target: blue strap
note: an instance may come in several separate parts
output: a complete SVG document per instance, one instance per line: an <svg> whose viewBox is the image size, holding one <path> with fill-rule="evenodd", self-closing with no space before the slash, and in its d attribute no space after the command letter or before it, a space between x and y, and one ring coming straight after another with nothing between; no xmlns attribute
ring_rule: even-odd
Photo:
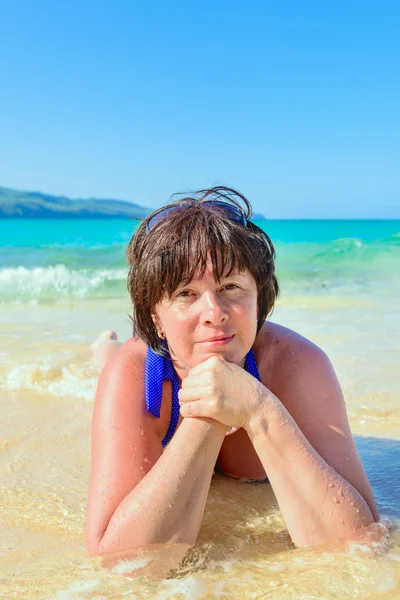
<svg viewBox="0 0 400 600"><path fill-rule="evenodd" d="M149 348L148 348L146 356L145 373L145 390L146 406L149 412L158 418L160 418L160 414L162 399L162 385L164 377L164 362L162 357L156 354Z"/></svg>
<svg viewBox="0 0 400 600"><path fill-rule="evenodd" d="M176 430L178 424L180 412L180 406L179 401L178 394L180 387L180 383L177 375L172 365L172 361L165 358L164 361L164 379L172 381L172 407L171 418L168 430L165 437L162 441L162 446L165 447L169 442L173 436Z"/></svg>
<svg viewBox="0 0 400 600"><path fill-rule="evenodd" d="M177 427L179 419L180 409L178 394L180 387L180 382L170 359L156 354L149 348L146 355L145 376L145 392L146 406L149 412L159 419L162 400L162 385L164 380L168 380L172 382L172 410L170 424L166 435L162 442L163 448L167 445L173 436ZM260 381L260 378L254 354L251 348L245 359L245 370Z"/></svg>
<svg viewBox="0 0 400 600"><path fill-rule="evenodd" d="M246 356L245 361L245 370L254 377L260 381L260 377L258 369L253 350L251 348L250 350Z"/></svg>

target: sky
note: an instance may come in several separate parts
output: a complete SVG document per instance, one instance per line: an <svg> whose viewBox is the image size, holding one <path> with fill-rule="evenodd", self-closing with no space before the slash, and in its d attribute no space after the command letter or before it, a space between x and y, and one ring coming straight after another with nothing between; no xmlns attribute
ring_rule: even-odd
<svg viewBox="0 0 400 600"><path fill-rule="evenodd" d="M218 185L234 186L249 198L254 210L272 219L345 218L400 218L400 44L398 30L400 3L393 1L335 1L201 0L182 1L88 0L0 0L0 186L76 197L118 198L155 208L166 203L173 193Z"/></svg>

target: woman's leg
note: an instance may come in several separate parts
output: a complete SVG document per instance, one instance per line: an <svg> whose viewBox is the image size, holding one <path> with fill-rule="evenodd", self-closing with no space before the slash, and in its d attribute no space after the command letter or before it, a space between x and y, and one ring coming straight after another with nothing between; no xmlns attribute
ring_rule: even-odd
<svg viewBox="0 0 400 600"><path fill-rule="evenodd" d="M118 341L117 335L113 330L107 330L102 332L99 336L91 346L93 353L92 361L94 366L98 368L102 368L106 363L115 353L121 345L121 342Z"/></svg>

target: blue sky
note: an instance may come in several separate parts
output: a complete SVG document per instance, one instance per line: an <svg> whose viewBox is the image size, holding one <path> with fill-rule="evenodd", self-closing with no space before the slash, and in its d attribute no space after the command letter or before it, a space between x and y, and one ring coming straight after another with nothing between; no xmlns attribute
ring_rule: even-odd
<svg viewBox="0 0 400 600"><path fill-rule="evenodd" d="M400 6L397 2L340 1L219 1L88 1L0 0L0 185L79 197L114 197L156 207L166 202L172 193L221 183L239 188L251 201L255 210L271 218L400 218L400 46L398 30Z"/></svg>

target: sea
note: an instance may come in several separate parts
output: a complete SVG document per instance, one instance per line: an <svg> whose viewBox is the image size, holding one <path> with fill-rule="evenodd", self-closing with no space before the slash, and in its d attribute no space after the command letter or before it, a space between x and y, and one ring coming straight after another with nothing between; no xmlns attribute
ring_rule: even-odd
<svg viewBox="0 0 400 600"><path fill-rule="evenodd" d="M330 356L344 391L349 418L356 444L374 492L382 519L361 540L335 544L328 548L296 549L290 540L270 486L243 482L219 475L213 477L198 541L190 550L176 545L143 549L129 557L89 558L85 546L85 516L90 466L91 417L99 371L92 363L90 345L104 329L114 329L122 342L130 337L132 308L126 286L127 265L126 247L138 223L132 220L0 219L0 597L44 600L129 598L134 599L299 599L399 599L400 593L400 220L256 221L274 242L277 256L276 267L282 293L269 320L287 326L315 342Z"/></svg>

